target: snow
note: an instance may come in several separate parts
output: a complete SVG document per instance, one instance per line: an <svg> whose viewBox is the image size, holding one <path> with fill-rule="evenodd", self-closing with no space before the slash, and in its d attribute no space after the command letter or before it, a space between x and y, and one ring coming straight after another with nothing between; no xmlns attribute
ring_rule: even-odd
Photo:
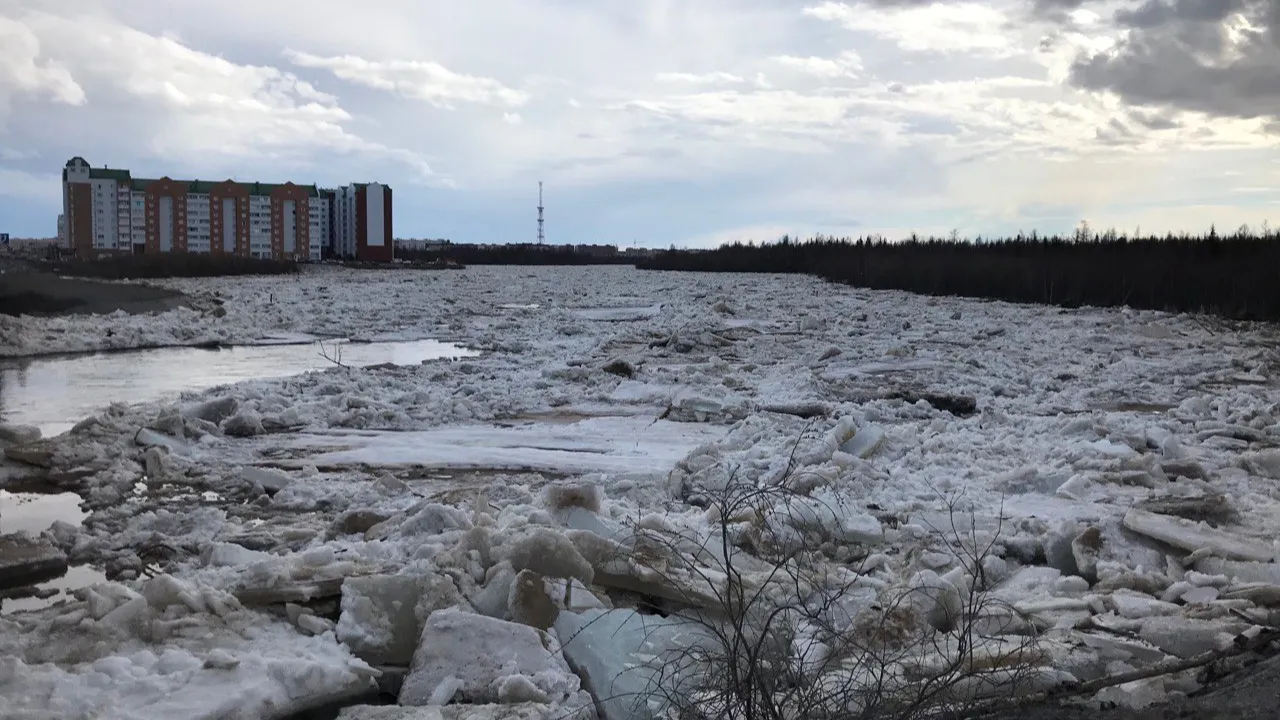
<svg viewBox="0 0 1280 720"><path fill-rule="evenodd" d="M414 432L378 433L336 430L298 435L291 441L294 448L307 449L341 445L342 450L308 454L308 461L323 466L354 465L394 466L399 465L457 469L472 468L528 469L566 474L648 472L664 472L696 446L721 435L723 428L655 420L641 417L588 418L571 425L533 424L507 428L479 425L466 425Z"/></svg>
<svg viewBox="0 0 1280 720"><path fill-rule="evenodd" d="M437 668L409 685L416 699L466 701L498 718L503 703L556 717L579 704L579 677L617 669L631 649L603 637L595 656L580 656L563 630L598 612L627 616L630 591L682 605L708 605L724 577L721 529L735 537L730 560L746 579L760 576L754 532L795 540L816 535L853 590L838 605L849 628L887 593L916 586L936 590L938 613L964 589L981 584L1046 634L1046 664L1080 678L1105 676L1111 662L1140 667L1218 647L1280 604L1275 538L1279 534L1280 400L1271 334L1261 325L1211 331L1196 317L1142 311L1050 308L850 289L802 277L642 273L623 268L482 268L447 274L310 269L298 277L165 281L195 295L219 293L226 316L179 310L164 316L4 320L1 336L21 353L164 344L347 337L442 340L474 348L478 356L397 367L343 368L238 382L139 405L124 396L67 435L12 448L14 456L48 458L55 472L81 471L88 523L58 530L56 545L74 563L92 563L120 584L5 621L1 697L49 713L201 717L206 712L261 713L368 686L371 663ZM422 656L427 617L443 613L488 642L523 649L513 668L479 660L476 643L449 642ZM755 516L720 517L712 499L733 482L794 492ZM828 642L801 624L793 645L796 666L812 672ZM977 412L965 418L904 397L974 397ZM1173 690L1144 683L1114 691L1116 701L1140 706ZM978 573L964 553L976 546L990 550ZM1080 628L1084 619L1127 636L1122 640ZM97 649L79 658L81 624ZM271 663L292 653L301 660L286 672ZM158 568L180 585L146 579ZM604 368L625 360L626 379Z"/></svg>
<svg viewBox="0 0 1280 720"><path fill-rule="evenodd" d="M50 620L17 616L0 622L3 656L0 660L0 715L7 717L38 710L60 717L106 716L122 718L280 718L330 700L359 696L373 688L377 671L355 658L330 635L308 638L268 616L239 608L235 600L212 588L192 586L165 575L149 581L141 595L123 586L108 583L79 593L86 598Z"/></svg>

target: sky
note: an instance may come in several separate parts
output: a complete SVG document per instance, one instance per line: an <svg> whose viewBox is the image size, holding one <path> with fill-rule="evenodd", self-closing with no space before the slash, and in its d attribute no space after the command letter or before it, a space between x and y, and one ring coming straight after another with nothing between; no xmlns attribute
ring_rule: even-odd
<svg viewBox="0 0 1280 720"><path fill-rule="evenodd" d="M1068 232L1078 226L1161 233L1280 223L1280 3L1263 0L369 0L0 0L0 231L19 237L53 237L61 201L60 168L72 156L146 177L338 184L377 181L393 186L395 236L474 242L534 242L539 180L545 183L547 242L693 247L790 235L995 235Z"/></svg>

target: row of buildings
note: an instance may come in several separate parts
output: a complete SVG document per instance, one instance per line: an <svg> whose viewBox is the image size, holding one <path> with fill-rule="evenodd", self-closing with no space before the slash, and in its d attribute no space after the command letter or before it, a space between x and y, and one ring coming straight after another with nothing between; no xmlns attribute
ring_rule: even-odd
<svg viewBox="0 0 1280 720"><path fill-rule="evenodd" d="M60 246L81 258L92 258L120 254L191 253L311 261L333 258L389 263L394 257L392 188L378 183L358 183L335 189L324 189L309 185L246 182L134 178L128 170L91 167L82 157L74 157L66 163L62 174L63 210L57 221Z"/></svg>

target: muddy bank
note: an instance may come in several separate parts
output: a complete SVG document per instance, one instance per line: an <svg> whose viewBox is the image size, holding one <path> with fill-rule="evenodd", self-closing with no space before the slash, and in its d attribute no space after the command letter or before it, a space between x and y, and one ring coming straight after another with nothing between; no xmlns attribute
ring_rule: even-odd
<svg viewBox="0 0 1280 720"><path fill-rule="evenodd" d="M24 272L0 274L0 314L13 316L22 315L50 316L80 314L109 314L120 310L132 314L160 312L189 305L185 296L177 291L146 285L120 284L59 277L48 273Z"/></svg>

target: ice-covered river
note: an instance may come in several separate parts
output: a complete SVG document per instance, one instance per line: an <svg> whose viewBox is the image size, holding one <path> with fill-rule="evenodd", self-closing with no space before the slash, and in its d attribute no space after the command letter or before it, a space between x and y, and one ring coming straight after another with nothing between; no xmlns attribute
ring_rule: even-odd
<svg viewBox="0 0 1280 720"><path fill-rule="evenodd" d="M279 378L334 366L331 358L353 367L383 364L414 365L431 359L473 357L476 353L454 344L428 339L402 342L342 343L335 341L247 346L221 349L171 348L0 361L0 422L39 427L46 437L68 431L74 424L114 402L136 403L156 401L188 391L196 391L245 380Z"/></svg>

